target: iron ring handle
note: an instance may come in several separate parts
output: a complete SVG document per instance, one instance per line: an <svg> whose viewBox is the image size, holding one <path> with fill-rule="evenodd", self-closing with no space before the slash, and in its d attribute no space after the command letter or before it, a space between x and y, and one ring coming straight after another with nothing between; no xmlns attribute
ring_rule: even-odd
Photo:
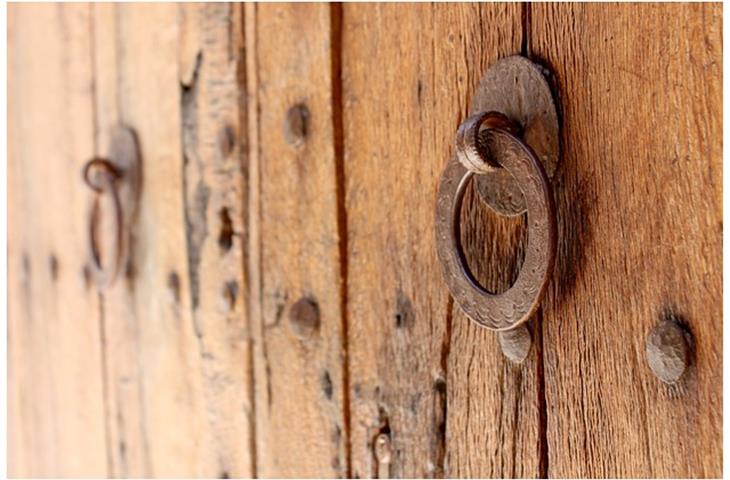
<svg viewBox="0 0 730 480"><path fill-rule="evenodd" d="M443 171L438 189L436 212L436 245L448 288L456 303L478 325L497 331L510 330L525 322L534 314L547 287L554 267L557 244L557 226L552 192L546 173L533 150L515 135L516 130L502 114L487 112L470 117L459 128L456 139L456 152ZM460 239L460 213L465 190L473 176L497 168L505 168L517 181L526 199L527 209L528 243L522 267L514 284L502 294L492 294L479 284L467 265Z"/></svg>
<svg viewBox="0 0 730 480"><path fill-rule="evenodd" d="M117 278L120 268L122 256L123 242L124 214L117 184L121 176L111 163L105 159L95 158L85 164L83 172L84 181L96 194L91 210L88 227L89 249L93 276L99 289L109 288ZM100 216L100 196L105 193L109 193L112 198L114 209L115 229L113 237L113 247L110 265L106 269L102 263L98 246L97 229ZM95 168L99 170L96 175L91 176L91 171Z"/></svg>

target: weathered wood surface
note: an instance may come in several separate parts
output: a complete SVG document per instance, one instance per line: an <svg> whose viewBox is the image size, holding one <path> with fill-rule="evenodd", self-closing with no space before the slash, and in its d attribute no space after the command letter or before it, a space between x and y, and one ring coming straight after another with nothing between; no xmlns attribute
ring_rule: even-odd
<svg viewBox="0 0 730 480"><path fill-rule="evenodd" d="M11 103L11 174L10 189L12 230L10 259L16 284L10 288L11 297L26 300L11 304L11 474L119 476L243 476L252 475L250 355L243 253L245 214L245 109L240 97L244 62L242 10L236 6L114 5L47 7L13 6L11 37L13 68ZM139 135L143 167L142 203L133 233L133 252L124 277L100 297L81 274L87 262L86 221L91 194L80 178L81 165L94 154L106 155L112 128L119 124L131 125Z"/></svg>
<svg viewBox="0 0 730 480"><path fill-rule="evenodd" d="M251 237L251 280L256 283L251 300L254 311L256 430L257 473L261 476L341 477L348 475L346 451L347 434L344 380L346 368L343 345L343 314L337 162L335 143L334 109L332 63L332 6L325 4L262 4L248 6L246 12L255 31L247 34L254 58L251 62L250 98L257 104L251 155L256 174L252 178L252 212L256 225Z"/></svg>
<svg viewBox="0 0 730 480"><path fill-rule="evenodd" d="M348 258L348 314L353 476L368 477L384 473L393 476L539 476L541 443L536 352L521 366L512 366L502 355L495 335L472 324L451 302L443 281L435 250L433 223L436 187L442 168L452 153L453 136L460 121L467 115L471 97L486 67L498 58L519 51L522 42L520 5L345 5L343 31L343 96ZM479 266L485 250L500 259L516 248L522 222L501 220L483 210L466 212L468 256ZM380 432L390 436L392 455L388 463L374 456L372 442ZM490 286L504 286L514 267L504 268L505 278L489 277L488 265L499 267L496 258L476 272Z"/></svg>
<svg viewBox="0 0 730 480"><path fill-rule="evenodd" d="M241 7L230 5L96 5L96 39L98 154L105 154L105 136L117 123L133 127L139 137L142 161L142 195L126 278L104 295L104 312L110 467L115 476L245 476L251 474L251 381L242 251L245 240L244 166L245 111L239 99L244 59Z"/></svg>
<svg viewBox="0 0 730 480"><path fill-rule="evenodd" d="M8 9L8 203L8 362L9 476L105 476L107 472L102 374L103 362L99 312L99 298L84 274L87 241L85 220L89 206L87 187L81 183L81 166L93 150L93 69L90 55L92 39L90 32L92 21L90 7L82 5L10 5Z"/></svg>
<svg viewBox="0 0 730 480"><path fill-rule="evenodd" d="M721 469L721 9L720 5L366 4L324 5L48 5L9 6L9 259L9 473L13 476L381 476L595 477L608 476L719 476ZM533 344L525 363L513 365L502 354L495 334L475 327L449 298L434 251L433 221L436 184L482 73L495 59L521 52L548 67L560 101L562 156L554 184L560 226L557 271L541 310L530 323ZM143 186L129 265L115 286L99 295L89 279L86 231L91 194L79 176L85 159L108 152L111 129L120 123L136 129L142 150ZM479 280L493 290L504 290L518 273L525 237L524 220L498 218L469 191L461 228L467 259ZM662 318L678 319L694 335L692 366L677 386L665 386L654 377L644 360L645 337Z"/></svg>
<svg viewBox="0 0 730 480"><path fill-rule="evenodd" d="M535 5L530 34L532 53L555 73L562 104L562 164L554 187L560 226L557 272L544 305L545 374L550 476L715 477L721 476L722 252L721 6L717 4L627 5ZM665 386L650 372L645 359L645 339L657 320L673 316L690 330L694 338L694 362L678 386Z"/></svg>

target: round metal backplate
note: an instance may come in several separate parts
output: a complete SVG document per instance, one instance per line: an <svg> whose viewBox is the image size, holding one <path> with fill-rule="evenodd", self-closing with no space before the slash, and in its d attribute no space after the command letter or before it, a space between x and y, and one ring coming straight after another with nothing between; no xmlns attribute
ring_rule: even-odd
<svg viewBox="0 0 730 480"><path fill-rule="evenodd" d="M559 131L557 115L550 87L544 76L542 67L521 56L511 56L498 61L488 69L477 90L471 105L471 115L489 111L501 112L522 128L522 138L536 153L551 180L556 169L559 156ZM520 215L526 211L526 203L519 185L506 169L501 169L475 177L476 187L483 201L492 209L501 215L512 216Z"/></svg>
<svg viewBox="0 0 730 480"><path fill-rule="evenodd" d="M108 154L108 159L120 173L122 180L119 186L119 195L124 204L125 208L126 220L134 216L138 203L140 191L140 153L138 140L136 134L131 128L119 125L112 129L110 143Z"/></svg>

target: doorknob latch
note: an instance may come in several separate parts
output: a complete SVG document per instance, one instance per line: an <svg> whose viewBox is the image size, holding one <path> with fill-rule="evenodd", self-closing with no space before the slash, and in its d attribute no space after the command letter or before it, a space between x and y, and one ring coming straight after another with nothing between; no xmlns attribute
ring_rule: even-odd
<svg viewBox="0 0 730 480"><path fill-rule="evenodd" d="M471 114L457 129L454 154L446 166L439 181L436 211L436 243L447 286L456 303L478 325L497 331L512 330L526 322L535 312L551 278L556 256L557 230L555 209L550 181L558 160L558 122L551 92L540 67L522 57L512 56L495 63L485 74L472 103ZM499 215L514 216L527 212L528 243L522 267L514 284L505 293L493 294L480 285L468 267L461 245L460 213L466 187L472 180L483 201Z"/></svg>

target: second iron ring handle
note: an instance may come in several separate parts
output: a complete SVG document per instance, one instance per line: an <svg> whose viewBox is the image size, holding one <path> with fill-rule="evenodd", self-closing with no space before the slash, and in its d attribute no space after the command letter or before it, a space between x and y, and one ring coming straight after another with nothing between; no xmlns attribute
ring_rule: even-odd
<svg viewBox="0 0 730 480"><path fill-rule="evenodd" d="M104 289L111 286L118 276L123 256L123 250L124 214L117 184L121 178L120 174L107 159L95 158L86 163L83 172L83 178L85 182L96 194L94 199L89 217L88 232L90 257L93 277L99 289ZM101 216L101 209L100 204L102 195L110 195L113 203L114 226L112 250L109 256L110 264L105 266L101 259L102 255L99 249L98 233Z"/></svg>
<svg viewBox="0 0 730 480"><path fill-rule="evenodd" d="M527 321L536 311L549 282L554 267L557 244L557 226L552 191L545 171L533 150L515 135L518 130L503 114L496 112L484 112L466 119L457 131L455 154L444 169L439 185L436 210L436 242L447 285L456 303L475 323L490 329L500 331L510 330ZM492 294L480 285L469 268L464 255L460 239L460 212L466 187L474 176L501 168L506 169L518 183L527 203L528 244L523 265L514 284L503 294Z"/></svg>
<svg viewBox="0 0 730 480"><path fill-rule="evenodd" d="M141 181L141 155L136 134L131 127L120 125L112 128L109 134L108 154L102 158L96 157L88 161L83 170L83 180L95 192L88 222L88 248L92 277L98 289L103 290L112 286L120 273L131 260L131 232L136 216L139 204ZM101 229L111 223L110 232L111 240L108 244L108 251L100 251L100 237ZM102 208L102 198L109 196L112 204L110 211ZM108 222L104 222L104 215L111 215Z"/></svg>

